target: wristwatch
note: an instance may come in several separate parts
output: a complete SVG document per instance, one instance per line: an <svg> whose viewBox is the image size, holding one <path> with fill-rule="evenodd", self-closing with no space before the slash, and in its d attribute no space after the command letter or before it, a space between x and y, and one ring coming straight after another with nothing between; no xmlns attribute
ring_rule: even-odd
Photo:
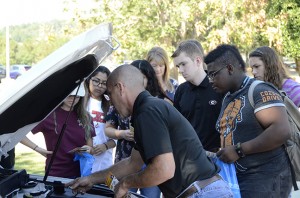
<svg viewBox="0 0 300 198"><path fill-rule="evenodd" d="M242 150L241 145L241 143L239 142L234 146L235 150L240 158L242 158L246 156Z"/></svg>

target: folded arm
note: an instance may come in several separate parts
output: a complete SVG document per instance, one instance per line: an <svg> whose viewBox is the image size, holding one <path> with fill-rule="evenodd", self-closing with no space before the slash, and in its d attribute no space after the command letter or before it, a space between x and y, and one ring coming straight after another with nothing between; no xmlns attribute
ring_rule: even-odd
<svg viewBox="0 0 300 198"><path fill-rule="evenodd" d="M263 152L271 150L276 148L284 144L287 139L290 138L290 128L287 113L285 107L271 107L273 108L268 108L257 112L255 115L258 121L265 130L262 134L255 138L242 144L242 149L245 154L249 154Z"/></svg>

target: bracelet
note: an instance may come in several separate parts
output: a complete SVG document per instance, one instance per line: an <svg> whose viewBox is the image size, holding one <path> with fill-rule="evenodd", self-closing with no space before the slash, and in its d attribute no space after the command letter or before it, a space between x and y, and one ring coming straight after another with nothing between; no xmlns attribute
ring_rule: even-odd
<svg viewBox="0 0 300 198"><path fill-rule="evenodd" d="M106 149L107 151L108 149L108 145L106 143L102 143L105 145Z"/></svg>
<svg viewBox="0 0 300 198"><path fill-rule="evenodd" d="M243 151L241 147L241 143L239 142L234 146L235 150L240 158L242 158L246 156Z"/></svg>
<svg viewBox="0 0 300 198"><path fill-rule="evenodd" d="M35 149L39 146L37 145L33 148L33 150L37 150Z"/></svg>

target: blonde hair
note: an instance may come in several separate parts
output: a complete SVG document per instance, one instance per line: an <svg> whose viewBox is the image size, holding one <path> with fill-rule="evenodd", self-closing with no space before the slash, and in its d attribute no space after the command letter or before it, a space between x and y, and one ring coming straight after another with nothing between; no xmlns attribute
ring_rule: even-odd
<svg viewBox="0 0 300 198"><path fill-rule="evenodd" d="M91 138L92 138L91 133L93 129L94 126L92 124L92 119L88 111L87 110L87 98L85 97L81 97L78 103L75 107L76 107L75 109L77 113L78 117L82 124L85 131L85 139L86 141ZM86 86L83 87L86 89ZM87 94L87 89L86 92Z"/></svg>
<svg viewBox="0 0 300 198"><path fill-rule="evenodd" d="M174 92L174 87L171 83L169 79L170 79L170 65L167 53L163 48L159 47L153 47L147 54L146 59L149 63L153 61L157 62L160 65L165 65L165 71L163 75L163 79L162 79L164 84L166 85L167 89L168 90L172 92L173 90Z"/></svg>

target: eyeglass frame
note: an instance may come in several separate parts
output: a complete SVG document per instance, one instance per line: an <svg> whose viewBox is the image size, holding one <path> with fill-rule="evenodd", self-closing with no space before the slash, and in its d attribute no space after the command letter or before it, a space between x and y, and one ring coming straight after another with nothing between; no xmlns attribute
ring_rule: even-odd
<svg viewBox="0 0 300 198"><path fill-rule="evenodd" d="M93 78L89 79L92 81L93 86L97 86L101 85L101 87L107 87L107 81L101 81L100 79L96 80L98 79L91 79Z"/></svg>
<svg viewBox="0 0 300 198"><path fill-rule="evenodd" d="M207 76L209 80L210 81L214 81L215 76L222 70L225 68L227 68L227 65L226 65L222 67L216 71L213 72L209 74L207 74Z"/></svg>

